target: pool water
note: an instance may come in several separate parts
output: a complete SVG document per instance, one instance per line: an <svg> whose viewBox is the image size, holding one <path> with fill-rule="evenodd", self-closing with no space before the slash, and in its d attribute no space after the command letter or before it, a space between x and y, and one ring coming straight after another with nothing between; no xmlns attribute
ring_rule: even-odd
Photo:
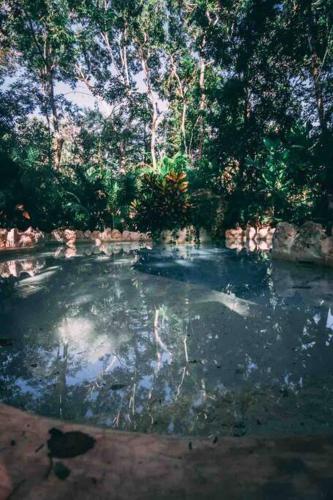
<svg viewBox="0 0 333 500"><path fill-rule="evenodd" d="M236 252L222 247L146 247L116 244L99 248L57 249L34 254L0 259L0 401L41 415L129 431L154 432L184 435L221 436L267 435L324 433L333 431L333 272L323 267L272 261L269 253Z"/></svg>

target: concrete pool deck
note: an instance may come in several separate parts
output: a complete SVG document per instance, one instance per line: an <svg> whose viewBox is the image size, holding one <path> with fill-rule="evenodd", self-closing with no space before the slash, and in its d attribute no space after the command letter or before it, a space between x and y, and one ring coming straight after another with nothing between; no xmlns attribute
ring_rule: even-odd
<svg viewBox="0 0 333 500"><path fill-rule="evenodd" d="M74 424L36 416L5 405L0 405L0 499L98 499L155 499L242 499L246 500L299 499L333 499L333 436L301 436L285 438L223 438L212 440L193 438L176 438L157 435L121 432Z"/></svg>

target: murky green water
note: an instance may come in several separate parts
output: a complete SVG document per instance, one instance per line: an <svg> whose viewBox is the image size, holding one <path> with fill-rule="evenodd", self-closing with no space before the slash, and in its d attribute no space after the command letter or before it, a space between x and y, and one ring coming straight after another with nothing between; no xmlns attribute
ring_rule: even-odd
<svg viewBox="0 0 333 500"><path fill-rule="evenodd" d="M333 272L321 267L270 261L269 254L249 254L216 247L144 248L115 244L98 250L82 247L77 250L60 250L0 260L0 401L47 416L129 430L210 436L220 435L287 434L325 432L333 430Z"/></svg>

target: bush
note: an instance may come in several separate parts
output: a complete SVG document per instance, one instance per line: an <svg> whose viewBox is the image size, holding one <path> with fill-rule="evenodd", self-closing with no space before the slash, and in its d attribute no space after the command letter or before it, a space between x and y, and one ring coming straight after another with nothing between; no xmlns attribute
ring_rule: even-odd
<svg viewBox="0 0 333 500"><path fill-rule="evenodd" d="M190 213L191 205L189 200L187 174L180 169L185 167L183 158L177 157L174 161L167 159L162 160L160 173L156 173L151 171L144 173L139 180L138 197L131 203L131 219L136 228L142 231L149 231L153 234L165 229L176 229L186 226L190 220Z"/></svg>

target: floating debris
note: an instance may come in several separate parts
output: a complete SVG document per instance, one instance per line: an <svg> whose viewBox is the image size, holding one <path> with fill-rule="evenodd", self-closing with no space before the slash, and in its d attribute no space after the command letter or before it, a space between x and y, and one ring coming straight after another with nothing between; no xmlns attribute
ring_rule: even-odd
<svg viewBox="0 0 333 500"><path fill-rule="evenodd" d="M80 431L74 431L63 433L60 429L53 428L49 430L51 437L47 442L50 456L57 458L71 458L85 453L94 447L96 440L89 435Z"/></svg>

